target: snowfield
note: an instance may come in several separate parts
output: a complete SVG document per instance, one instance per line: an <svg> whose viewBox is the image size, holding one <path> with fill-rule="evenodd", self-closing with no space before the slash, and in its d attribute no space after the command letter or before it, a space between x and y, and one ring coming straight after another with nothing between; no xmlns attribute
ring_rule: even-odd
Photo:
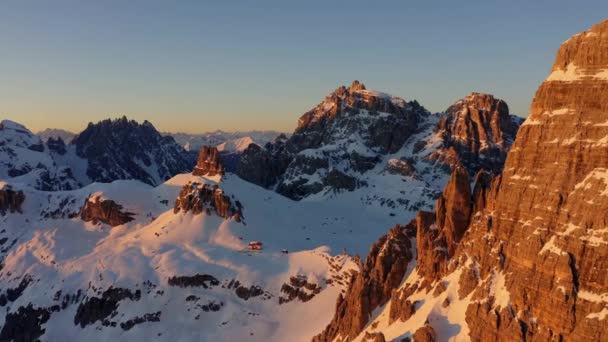
<svg viewBox="0 0 608 342"><path fill-rule="evenodd" d="M377 201L362 201L363 191L368 197L375 192L402 196L403 188L409 187L398 176L378 175L376 190L364 188L352 192L328 193L297 202L242 180L231 174L221 177L203 177L181 174L156 187L137 181L116 181L112 183L94 183L78 190L46 192L36 190L13 179L5 182L15 190L23 190L26 198L21 212L0 216L3 267L0 273L2 295L18 289L25 279L26 286L20 295L4 304L8 307L0 315L0 325L7 325L7 316L22 307L45 308L60 306L41 327L46 330L40 340L165 340L169 338L182 341L225 340L307 341L325 327L333 315L338 294L346 289L351 271L359 269L351 254L365 256L370 245L394 224L407 222L416 212L396 210ZM226 220L213 214L173 213L173 203L183 185L191 181L219 185L227 195L243 204L243 221ZM116 227L82 221L77 213L90 195L112 200L123 206L123 211L135 213L134 221ZM93 298L102 298L109 288L127 289L140 295L118 301L115 313L82 326L76 319L83 306ZM218 281L218 285L183 287L168 284L171 277L211 275ZM286 283L295 289L292 278L306 280L307 285L299 290L313 298L284 300L290 296L283 289ZM245 289L257 289L262 293L246 299L239 297L230 282L238 281ZM265 247L260 253L246 250L248 241L262 241ZM143 317L145 322L129 324Z"/></svg>

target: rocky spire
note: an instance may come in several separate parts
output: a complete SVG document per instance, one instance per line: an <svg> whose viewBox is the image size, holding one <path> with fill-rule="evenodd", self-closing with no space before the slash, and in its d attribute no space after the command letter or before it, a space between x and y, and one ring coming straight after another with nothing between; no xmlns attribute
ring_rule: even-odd
<svg viewBox="0 0 608 342"><path fill-rule="evenodd" d="M472 207L470 183L470 177L464 168L458 167L452 174L442 194L437 201L435 213L420 212L417 216L416 222L417 230L417 267L419 274L426 279L423 286L431 283L446 270L447 262L454 254L465 232L470 220Z"/></svg>
<svg viewBox="0 0 608 342"><path fill-rule="evenodd" d="M219 157L219 153L216 147L203 146L200 151L198 156L196 165L193 171L193 175L202 176L211 176L220 175L220 176L224 174L224 168L222 163Z"/></svg>

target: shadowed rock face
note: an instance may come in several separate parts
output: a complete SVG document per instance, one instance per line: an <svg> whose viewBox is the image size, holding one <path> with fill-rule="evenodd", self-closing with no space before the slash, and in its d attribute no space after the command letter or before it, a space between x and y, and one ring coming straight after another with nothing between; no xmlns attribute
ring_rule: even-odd
<svg viewBox="0 0 608 342"><path fill-rule="evenodd" d="M196 183L188 183L182 189L176 200L173 212L177 213L181 211L186 212L191 212L196 215L203 213L210 216L212 212L221 217L227 219L232 218L239 223L243 219L242 206L239 201L232 202L229 196L225 195L223 191L216 185L212 185Z"/></svg>
<svg viewBox="0 0 608 342"><path fill-rule="evenodd" d="M193 175L202 176L207 176L224 175L224 168L222 163L220 159L219 153L216 147L203 146L200 151L198 156L196 165L193 171Z"/></svg>
<svg viewBox="0 0 608 342"><path fill-rule="evenodd" d="M88 160L87 175L92 181L101 182L110 182L121 179L136 179L151 185L157 185L177 174L189 171L192 165L184 149L176 143L172 137L161 135L150 122L145 121L141 124L124 117L116 120L104 120L95 124L90 123L86 129L75 137L70 144L76 145L76 151L79 156Z"/></svg>
<svg viewBox="0 0 608 342"><path fill-rule="evenodd" d="M113 314L115 314L121 301L128 299L132 301L139 301L141 297L141 290L137 290L133 293L130 289L120 288L113 288L111 287L102 293L101 297L91 297L81 302L77 309L76 314L74 317L74 324L78 325L82 328L99 321L104 321Z"/></svg>
<svg viewBox="0 0 608 342"><path fill-rule="evenodd" d="M238 176L252 183L268 188L277 183L287 168L291 161L291 156L285 150L286 138L267 144L264 148L254 144L249 145L245 150L242 155L236 171Z"/></svg>
<svg viewBox="0 0 608 342"><path fill-rule="evenodd" d="M446 110L446 114L439 123L437 128L442 134L444 141L444 146L428 158L432 160L437 160L449 165L453 171L458 165L465 167L470 172L475 173L481 169L496 172L501 171L509 148L512 144L521 122L520 118L510 115L507 103L488 94L472 93L466 97L456 102Z"/></svg>
<svg viewBox="0 0 608 342"><path fill-rule="evenodd" d="M2 327L0 333L0 340L5 341L35 341L44 334L45 330L43 327L46 322L50 319L52 310L45 308L34 308L31 303L26 307L19 307L16 311L7 314L5 323Z"/></svg>
<svg viewBox="0 0 608 342"><path fill-rule="evenodd" d="M383 305L389 300L392 290L398 286L405 275L409 264L413 258L411 238L414 232L414 225L410 224L406 226L396 226L391 229L388 234L381 237L371 248L361 271L353 277L348 290L344 296L340 295L338 299L335 316L326 329L312 340L316 342L333 341L337 336L342 340L352 340L360 333L368 322L372 311L378 307Z"/></svg>
<svg viewBox="0 0 608 342"><path fill-rule="evenodd" d="M123 207L119 204L113 201L114 200L103 199L99 196L89 197L86 201L84 206L81 211L81 220L88 222L92 222L96 224L100 222L107 224L113 227L121 225L132 221L135 214L128 212L123 212Z"/></svg>
<svg viewBox="0 0 608 342"><path fill-rule="evenodd" d="M25 194L21 191L15 191L10 187L5 185L4 187L0 188L0 215L4 216L8 213L22 212L22 205L25 200Z"/></svg>
<svg viewBox="0 0 608 342"><path fill-rule="evenodd" d="M66 154L66 146L64 140L60 137L56 138L50 137L47 141L46 143L49 150L54 152L60 155L62 155Z"/></svg>

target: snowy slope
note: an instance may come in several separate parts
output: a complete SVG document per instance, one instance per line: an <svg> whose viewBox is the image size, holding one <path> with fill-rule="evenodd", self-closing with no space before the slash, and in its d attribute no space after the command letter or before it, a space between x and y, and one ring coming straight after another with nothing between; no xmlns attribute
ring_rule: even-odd
<svg viewBox="0 0 608 342"><path fill-rule="evenodd" d="M66 307L51 313L41 340L76 339L151 339L166 340L168 336L182 340L267 340L282 341L287 338L306 341L325 326L332 316L337 295L345 288L348 271L357 267L350 257L340 255L345 247L350 254L365 254L369 245L390 225L410 219L410 212L399 212L393 217L391 207L361 202L356 193L336 194L300 202L293 201L228 174L223 179L194 177L190 173L177 176L155 188L137 181L117 181L109 184L95 183L74 191L41 192L20 184L10 183L15 189L22 189L26 197L22 214L14 213L0 218L0 223L5 230L0 236L6 246L14 245L3 252L2 293L8 293L29 276L33 280L11 304L8 312L3 311L0 324L7 326L6 317L31 303L34 308L48 308L67 300ZM189 181L216 184L243 204L244 223L224 219L212 214L173 213L173 202L181 187ZM74 323L79 308L111 287L141 291L140 300L120 300L115 317L107 317L107 327L99 320L82 328ZM120 203L125 210L136 214L134 221L112 228L106 225L85 223L76 214L91 193ZM279 306L279 298L287 295L280 289L298 275L321 287L321 292L305 303L297 299ZM168 279L174 276L191 276L197 274L209 274L221 283L209 289L169 286ZM240 298L228 285L234 278L246 287L259 286L265 294L246 300ZM161 311L160 321L139 324L128 330L119 327L130 319ZM248 241L263 241L265 249L260 253L242 253ZM211 302L221 306L217 312L203 310ZM325 279L336 279L331 285ZM81 297L73 299L80 289ZM280 253L284 249L290 250L289 254ZM338 284L337 274L344 279Z"/></svg>

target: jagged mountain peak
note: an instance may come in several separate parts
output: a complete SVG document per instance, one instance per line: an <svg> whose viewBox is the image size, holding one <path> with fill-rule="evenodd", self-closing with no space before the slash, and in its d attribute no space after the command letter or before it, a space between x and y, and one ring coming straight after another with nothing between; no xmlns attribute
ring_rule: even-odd
<svg viewBox="0 0 608 342"><path fill-rule="evenodd" d="M355 80L350 87L341 86L332 92L319 104L316 107L302 115L298 121L296 132L301 131L305 131L318 125L324 125L330 120L338 116L364 115L370 113L402 114L408 110L405 108L409 103L401 98L377 91L368 89L360 82ZM411 105L419 108L418 102L412 102Z"/></svg>
<svg viewBox="0 0 608 342"><path fill-rule="evenodd" d="M290 137L282 137L262 148L250 147L244 151L244 155L237 168L237 172L242 178L267 187L276 186L277 191L293 199L301 199L309 195L330 190L338 191L347 190L352 191L367 184L360 176L374 168L383 161L384 156L398 152L404 145L407 139L417 131L429 127L422 124L430 118L429 112L415 101L409 102L390 95L368 89L357 80L350 87L342 86L331 93L316 107L302 115L298 122L298 126Z"/></svg>
<svg viewBox="0 0 608 342"><path fill-rule="evenodd" d="M80 157L88 160L87 175L94 181L107 182L118 179L137 179L152 185L156 185L176 174L187 171L191 168L191 163L183 147L179 146L172 137L161 135L150 122L145 121L141 124L124 116L117 119L108 119L95 123L90 123L84 131L79 134L72 140L71 144L76 146L76 152Z"/></svg>
<svg viewBox="0 0 608 342"><path fill-rule="evenodd" d="M289 138L274 141L263 148L251 147L245 150L236 172L244 179L266 187L275 187L276 191L294 199L301 199L315 193L346 190L351 191L374 183L375 174L380 174L387 171L399 177L410 177L427 182L426 186L445 176L457 166L465 167L469 173L474 174L481 169L500 171L521 121L511 116L506 102L488 94L473 93L453 105L444 113L432 115L416 101L407 101L391 95L371 90L358 81L354 81L350 87L342 86L331 93L316 107L302 115L294 132Z"/></svg>
<svg viewBox="0 0 608 342"><path fill-rule="evenodd" d="M452 123L451 131L455 134L462 134L465 136L458 137L462 140L478 139L484 145L479 148L491 148L494 144L502 148L506 147L512 143L518 128L517 120L510 114L508 105L504 100L497 98L490 94L473 92L463 99L459 100L446 110L447 115L446 119ZM472 125L476 125L476 133L470 130Z"/></svg>
<svg viewBox="0 0 608 342"><path fill-rule="evenodd" d="M457 165L465 166L472 175L481 169L497 172L501 171L508 149L512 144L523 119L509 113L509 108L506 102L489 94L473 92L449 107L440 121L437 128L441 135L444 142L443 147L434 152L428 158L432 160L437 160L449 166L453 171Z"/></svg>
<svg viewBox="0 0 608 342"><path fill-rule="evenodd" d="M156 131L156 128L148 120L144 120L141 124L135 120L131 119L124 115L115 119L109 118L96 122L89 122L86 129L76 136L81 135L88 130L94 129L99 130L106 129L104 130L127 129L148 129Z"/></svg>

